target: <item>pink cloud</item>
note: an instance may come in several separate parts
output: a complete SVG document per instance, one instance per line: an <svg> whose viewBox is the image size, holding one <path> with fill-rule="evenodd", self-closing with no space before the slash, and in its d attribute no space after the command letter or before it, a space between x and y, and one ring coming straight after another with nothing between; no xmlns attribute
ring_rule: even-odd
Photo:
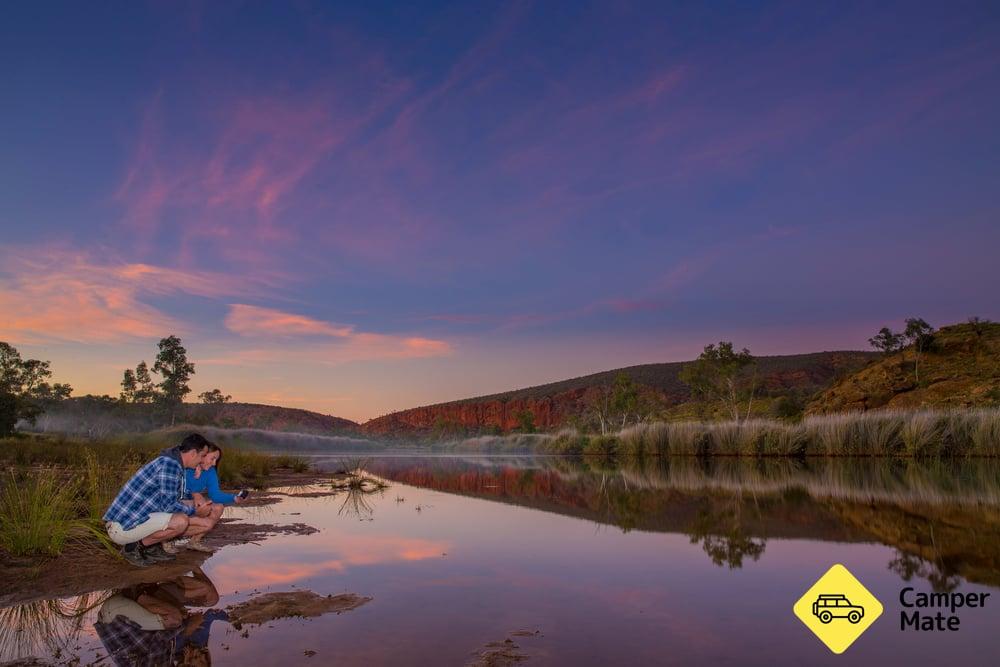
<svg viewBox="0 0 1000 667"><path fill-rule="evenodd" d="M243 337L265 341L292 338L306 338L292 347L287 345L238 350L202 362L216 365L277 363L298 360L325 363L339 363L358 360L432 357L450 354L453 346L447 341L416 336L383 334L359 331L352 325L335 324L306 316L274 309L233 303L224 322L229 330Z"/></svg>
<svg viewBox="0 0 1000 667"><path fill-rule="evenodd" d="M226 326L235 333L242 335L303 336L313 335L339 337L350 337L354 332L353 327L333 324L305 316L272 309L242 304L232 304L225 321Z"/></svg>
<svg viewBox="0 0 1000 667"><path fill-rule="evenodd" d="M89 253L56 246L0 247L0 310L5 314L0 323L0 338L23 343L57 340L80 342L110 342L132 337L153 337L168 331L184 331L186 325L145 302L148 297L185 294L210 298L229 297L261 292L261 280L248 280L214 272L185 270L99 258Z"/></svg>
<svg viewBox="0 0 1000 667"><path fill-rule="evenodd" d="M311 538L312 544L303 544L298 552L306 561L289 562L273 561L254 566L243 563L225 563L213 569L211 573L216 585L223 589L245 589L248 581L255 587L294 582L332 572L343 572L350 568L397 562L407 562L436 559L451 549L449 541L377 535L363 536L338 534L335 540L325 539L322 533ZM309 558L317 555L324 556L314 561ZM323 548L317 551L317 540Z"/></svg>
<svg viewBox="0 0 1000 667"><path fill-rule="evenodd" d="M154 96L143 115L135 149L114 198L124 209L122 224L135 237L141 250L152 253L154 236L159 254L163 252L162 230L176 232L180 257L190 258L204 243L233 262L262 263L271 260L276 243L290 243L299 239L301 222L282 215L292 206L310 206L309 199L298 191L323 163L360 136L367 124L405 91L405 86L379 86L374 93L357 95L330 81L304 92L259 93L239 95L217 92L209 105L179 119L161 93ZM171 125L184 125L184 133L170 132Z"/></svg>

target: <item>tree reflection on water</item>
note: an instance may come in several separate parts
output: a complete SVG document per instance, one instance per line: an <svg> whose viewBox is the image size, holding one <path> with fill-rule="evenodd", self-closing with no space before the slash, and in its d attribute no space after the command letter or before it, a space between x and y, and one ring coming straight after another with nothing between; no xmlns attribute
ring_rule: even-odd
<svg viewBox="0 0 1000 667"><path fill-rule="evenodd" d="M386 479L446 492L479 497L584 518L628 532L635 530L684 534L701 547L715 565L734 570L761 559L770 538L803 539L837 542L880 542L895 548L897 555L887 567L903 579L924 578L937 590L952 590L962 579L1000 587L1000 463L991 460L927 461L876 459L766 459L682 457L624 462L596 458L540 457L480 458L374 458L367 470Z"/></svg>

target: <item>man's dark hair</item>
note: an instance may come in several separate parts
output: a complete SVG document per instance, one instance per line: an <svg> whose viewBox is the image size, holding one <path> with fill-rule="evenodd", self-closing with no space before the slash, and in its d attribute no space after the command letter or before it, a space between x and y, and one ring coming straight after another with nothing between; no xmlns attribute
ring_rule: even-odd
<svg viewBox="0 0 1000 667"><path fill-rule="evenodd" d="M200 450L209 446L212 444L208 440L198 433L192 433L183 439L179 446L179 451L184 452L194 450Z"/></svg>

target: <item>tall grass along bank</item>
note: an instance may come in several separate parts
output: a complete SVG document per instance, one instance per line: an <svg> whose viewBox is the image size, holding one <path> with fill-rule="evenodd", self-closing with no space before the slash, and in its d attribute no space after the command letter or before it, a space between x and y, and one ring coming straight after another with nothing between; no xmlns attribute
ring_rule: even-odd
<svg viewBox="0 0 1000 667"><path fill-rule="evenodd" d="M148 443L79 441L58 438L25 436L0 440L0 464L7 468L0 476L0 557L5 553L14 557L42 557L59 555L69 548L106 548L113 553L117 552L108 540L104 530L102 516L123 484L145 463L157 455L162 448L161 444ZM304 458L288 455L270 455L228 447L219 467L220 479L224 485L263 487L276 468L286 468L304 473L310 466Z"/></svg>
<svg viewBox="0 0 1000 667"><path fill-rule="evenodd" d="M654 456L749 456L753 457L854 456L906 458L983 457L1000 457L1000 408L978 408L966 410L877 411L808 417L796 423L767 419L721 422L654 422L630 426L614 435L590 435L567 429L553 434L524 434L475 438L449 443L446 447L455 451L495 453L529 453L587 455L626 458Z"/></svg>

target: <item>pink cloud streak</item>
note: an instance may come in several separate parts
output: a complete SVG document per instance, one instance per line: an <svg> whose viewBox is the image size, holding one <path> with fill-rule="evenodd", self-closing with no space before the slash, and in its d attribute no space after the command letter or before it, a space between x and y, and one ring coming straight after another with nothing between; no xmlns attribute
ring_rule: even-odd
<svg viewBox="0 0 1000 667"><path fill-rule="evenodd" d="M208 364L233 365L276 363L294 360L310 360L322 363L339 363L359 360L415 358L440 356L452 353L452 346L448 341L417 336L395 335L359 331L352 325L336 324L294 313L244 304L232 304L224 322L229 330L243 337L263 342L292 338L308 339L293 346L285 345L238 350L203 362Z"/></svg>
<svg viewBox="0 0 1000 667"><path fill-rule="evenodd" d="M167 331L184 331L187 325L143 301L148 297L184 294L209 298L229 297L260 292L264 284L259 280L249 280L209 271L183 270L141 263L131 263L97 258L89 253L56 246L0 247L0 310L5 313L0 325L0 337L18 343L35 343L43 341L110 342L131 338L162 335Z"/></svg>

